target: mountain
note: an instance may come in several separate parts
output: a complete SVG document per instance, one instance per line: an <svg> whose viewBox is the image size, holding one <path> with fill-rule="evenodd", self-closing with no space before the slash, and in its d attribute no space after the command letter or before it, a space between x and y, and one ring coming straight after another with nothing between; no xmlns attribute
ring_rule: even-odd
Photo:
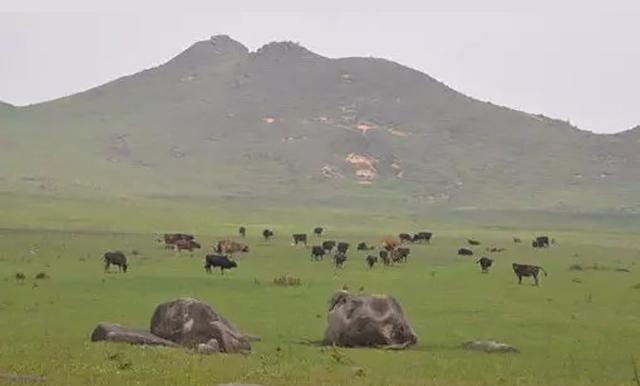
<svg viewBox="0 0 640 386"><path fill-rule="evenodd" d="M640 143L624 139L634 131L616 135L600 135L579 130L568 123L475 100L456 91L428 75L387 60L375 58L326 58L291 42L270 43L253 52L227 36L215 36L208 40L198 42L165 64L65 98L15 110L0 128L6 140L0 147L0 190L199 198L236 197L366 205L400 204L419 207L560 209L575 210L638 210L640 193Z"/></svg>

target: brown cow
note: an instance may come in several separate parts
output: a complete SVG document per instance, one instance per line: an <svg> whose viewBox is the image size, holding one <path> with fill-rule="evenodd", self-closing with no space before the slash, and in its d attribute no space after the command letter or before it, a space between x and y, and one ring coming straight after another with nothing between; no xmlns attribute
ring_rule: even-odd
<svg viewBox="0 0 640 386"><path fill-rule="evenodd" d="M249 246L245 244L237 242L230 240L222 240L217 243L216 248L214 248L217 253L222 253L232 255L239 252L249 252Z"/></svg>
<svg viewBox="0 0 640 386"><path fill-rule="evenodd" d="M201 245L197 242L193 240L181 239L180 239L173 243L173 247L175 251L179 252L183 250L186 250L192 253L194 249L200 249Z"/></svg>

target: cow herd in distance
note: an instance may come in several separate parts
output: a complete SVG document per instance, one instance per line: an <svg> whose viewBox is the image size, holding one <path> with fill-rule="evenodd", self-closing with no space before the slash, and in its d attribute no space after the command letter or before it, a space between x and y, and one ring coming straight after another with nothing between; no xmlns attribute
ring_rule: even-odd
<svg viewBox="0 0 640 386"><path fill-rule="evenodd" d="M397 238L385 238L381 243L377 254L367 254L364 260L370 270L380 261L386 266L402 263L407 263L411 250L407 245L411 243L431 244L434 233L424 231L413 234L405 233L398 234ZM219 241L211 248L214 253L206 255L204 259L204 268L207 273L212 273L212 269L220 269L222 276L226 270L237 268L239 264L234 260L234 255L240 253L250 253L249 245L233 240L225 239ZM347 254L351 244L345 241L325 240L319 244L311 246L311 261L315 262L322 261L326 255L333 255L333 263L337 269L342 268L348 259ZM201 244L196 241L193 235L181 233L173 233L164 235L158 242L164 242L166 249L171 249L179 253L185 250L191 252L201 248ZM540 266L513 262L512 267L520 285L523 277L532 277L534 284L538 286L540 271L547 277L547 272ZM117 266L119 271L126 273L128 268L127 256L122 251L109 251L104 254L104 269L107 273L111 265ZM482 242L472 239L466 239L467 246L458 249L457 254L461 256L474 256L476 252L471 248L480 246ZM532 248L548 248L555 243L555 239L551 239L547 236L538 236L531 242ZM481 273L488 273L495 260L487 256L483 256L474 263L481 265ZM292 246L302 244L308 248L308 238L306 233L294 233L292 237ZM375 250L376 247L368 245L364 242L359 242L356 248L358 252ZM266 243L276 234L270 229L264 229L262 234ZM312 230L316 239L320 239L324 231L324 227L316 227ZM499 253L505 251L505 248L487 247L484 252ZM244 239L248 233L246 227L242 226L238 230L239 236ZM518 244L523 242L520 238L514 237L513 242Z"/></svg>

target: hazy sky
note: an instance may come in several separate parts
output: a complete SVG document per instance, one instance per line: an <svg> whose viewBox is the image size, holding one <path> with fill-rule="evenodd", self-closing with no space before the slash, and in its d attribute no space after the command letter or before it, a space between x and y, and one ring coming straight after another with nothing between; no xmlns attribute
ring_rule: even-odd
<svg viewBox="0 0 640 386"><path fill-rule="evenodd" d="M354 56L384 57L425 72L467 95L494 103L570 121L583 129L599 132L616 132L640 125L640 1L458 1L325 1L306 4L302 1L223 1L180 1L178 6L165 6L159 1L148 0L135 2L122 0L102 1L61 0L51 1L0 0L0 101L23 105L52 99L93 87L118 77L163 63L195 42L216 34L227 34L254 50L272 40L293 40L320 54L331 57Z"/></svg>

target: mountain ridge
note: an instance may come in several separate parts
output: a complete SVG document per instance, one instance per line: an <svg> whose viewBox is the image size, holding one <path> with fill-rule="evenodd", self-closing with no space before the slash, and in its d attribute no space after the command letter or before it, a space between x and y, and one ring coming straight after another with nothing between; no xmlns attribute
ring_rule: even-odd
<svg viewBox="0 0 640 386"><path fill-rule="evenodd" d="M495 206L574 209L597 208L624 210L637 207L638 173L637 144L619 140L620 136L596 134L581 130L565 122L479 101L456 91L428 75L394 62L377 58L326 58L292 42L271 42L254 51L225 35L195 43L166 63L74 95L22 109L12 123L23 131L11 130L9 138L16 143L33 143L31 135L67 150L75 140L80 145L57 165L46 162L41 154L32 155L33 161L10 171L0 169L0 189L24 190L25 178L43 178L44 190L62 191L75 190L147 195L163 191L169 195L280 197L297 192L323 202L354 199L393 200L413 205L491 208ZM62 161L77 164L67 172ZM0 156L16 163L10 152ZM130 185L131 178L140 182L138 186Z"/></svg>

